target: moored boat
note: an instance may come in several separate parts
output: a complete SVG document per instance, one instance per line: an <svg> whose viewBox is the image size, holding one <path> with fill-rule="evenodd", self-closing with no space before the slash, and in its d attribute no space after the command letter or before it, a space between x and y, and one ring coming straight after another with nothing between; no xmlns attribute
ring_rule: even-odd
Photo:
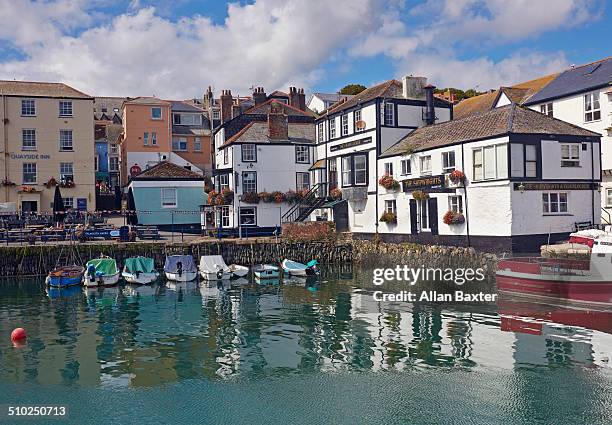
<svg viewBox="0 0 612 425"><path fill-rule="evenodd" d="M252 267L253 273L257 279L275 279L279 278L279 268L276 266L268 264L263 264Z"/></svg>
<svg viewBox="0 0 612 425"><path fill-rule="evenodd" d="M137 257L126 258L122 273L122 277L129 283L144 284L148 284L154 281L159 277L159 273L155 270L154 263L154 259L140 256Z"/></svg>
<svg viewBox="0 0 612 425"><path fill-rule="evenodd" d="M232 279L233 278L237 278L244 277L248 274L249 270L249 268L248 267L236 264L232 264L228 266L231 274Z"/></svg>
<svg viewBox="0 0 612 425"><path fill-rule="evenodd" d="M88 261L86 265L86 271L84 277L84 283L86 287L105 286L113 286L118 283L120 275L117 265L116 260L107 256L102 255L98 258Z"/></svg>
<svg viewBox="0 0 612 425"><path fill-rule="evenodd" d="M83 280L83 276L85 269L81 266L73 265L71 266L65 266L57 267L51 271L49 273L46 279L46 284L52 287L59 288L81 285Z"/></svg>
<svg viewBox="0 0 612 425"><path fill-rule="evenodd" d="M562 299L574 303L604 305L612 305L612 237L594 239L589 260L530 257L503 259L499 261L496 276L497 286L500 291L524 296L551 299Z"/></svg>
<svg viewBox="0 0 612 425"><path fill-rule="evenodd" d="M165 258L164 272L168 280L179 282L188 282L194 280L197 276L197 270L192 257L188 255L172 255Z"/></svg>
<svg viewBox="0 0 612 425"><path fill-rule="evenodd" d="M230 269L223 260L222 256L218 255L211 255L207 256L203 256L200 258L199 269L201 277L204 279L212 281L221 280L225 280L230 279L231 275Z"/></svg>
<svg viewBox="0 0 612 425"><path fill-rule="evenodd" d="M317 260L312 260L306 264L304 264L294 261L288 259L284 259L281 264L283 271L289 275L294 276L311 276L319 274L317 267L316 267L318 263Z"/></svg>

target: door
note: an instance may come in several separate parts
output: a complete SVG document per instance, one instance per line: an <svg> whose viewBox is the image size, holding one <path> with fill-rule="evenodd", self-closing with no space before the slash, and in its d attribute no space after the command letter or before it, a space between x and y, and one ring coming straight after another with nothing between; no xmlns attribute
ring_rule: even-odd
<svg viewBox="0 0 612 425"><path fill-rule="evenodd" d="M344 201L333 206L334 221L336 226L336 231L344 231L348 230L349 226L348 219L348 202Z"/></svg>
<svg viewBox="0 0 612 425"><path fill-rule="evenodd" d="M22 200L21 205L22 212L27 213L34 213L38 212L38 202L36 201L23 201Z"/></svg>

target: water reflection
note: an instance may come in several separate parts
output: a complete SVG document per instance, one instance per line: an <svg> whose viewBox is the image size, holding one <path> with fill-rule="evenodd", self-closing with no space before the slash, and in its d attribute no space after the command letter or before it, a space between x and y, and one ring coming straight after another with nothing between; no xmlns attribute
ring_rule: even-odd
<svg viewBox="0 0 612 425"><path fill-rule="evenodd" d="M4 282L0 290L1 336L6 342L13 326L23 326L30 332L26 346L18 350L5 343L0 346L0 379L4 382L31 382L45 384L148 387L189 379L255 379L272 375L350 371L402 370L436 368L472 370L487 368L507 369L609 367L612 356L612 313L558 309L504 299L497 305L383 304L372 302L371 293L363 289L350 269L327 270L321 279L292 279L286 282L252 282L245 279L229 283L184 283L160 282L151 286L126 286L96 289L46 290L40 281Z"/></svg>

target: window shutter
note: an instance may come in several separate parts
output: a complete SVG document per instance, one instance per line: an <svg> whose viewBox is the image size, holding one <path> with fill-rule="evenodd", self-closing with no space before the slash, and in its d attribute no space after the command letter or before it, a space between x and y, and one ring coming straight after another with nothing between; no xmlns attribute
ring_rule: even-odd
<svg viewBox="0 0 612 425"><path fill-rule="evenodd" d="M433 235L438 235L438 217L437 198L430 198L427 200L428 204L429 222L431 233Z"/></svg>
<svg viewBox="0 0 612 425"><path fill-rule="evenodd" d="M417 219L417 204L415 199L410 199L409 202L410 218L411 234L417 234L418 232Z"/></svg>

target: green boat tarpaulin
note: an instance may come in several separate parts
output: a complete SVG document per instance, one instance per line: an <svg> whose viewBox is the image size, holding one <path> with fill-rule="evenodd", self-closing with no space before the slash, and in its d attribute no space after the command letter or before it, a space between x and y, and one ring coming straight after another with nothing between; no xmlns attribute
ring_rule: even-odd
<svg viewBox="0 0 612 425"><path fill-rule="evenodd" d="M105 275L113 275L118 272L115 259L110 258L101 258L97 259L93 259L87 262L87 268L92 264L95 268L96 272L102 273Z"/></svg>
<svg viewBox="0 0 612 425"><path fill-rule="evenodd" d="M143 273L150 273L154 271L154 261L152 258L140 257L132 257L134 258L129 258L125 260L125 271L132 273L140 272Z"/></svg>

